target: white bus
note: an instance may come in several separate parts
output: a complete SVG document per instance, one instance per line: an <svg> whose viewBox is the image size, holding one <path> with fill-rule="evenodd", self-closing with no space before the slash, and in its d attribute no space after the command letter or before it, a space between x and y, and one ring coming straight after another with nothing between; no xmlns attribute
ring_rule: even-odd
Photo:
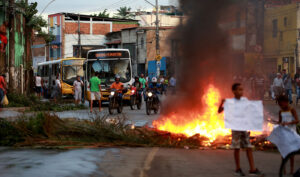
<svg viewBox="0 0 300 177"><path fill-rule="evenodd" d="M120 80L126 88L130 84L132 84L134 80L132 77L132 63L129 50L127 49L101 49L97 50L93 50L89 51L87 55L87 59L85 62L85 83L86 97L90 102L90 91L88 87L90 78L96 74L94 73L100 73L101 87L102 87L101 94L102 96L101 101L108 101L109 94L109 89L111 85L115 80L115 76L118 75L120 76Z"/></svg>

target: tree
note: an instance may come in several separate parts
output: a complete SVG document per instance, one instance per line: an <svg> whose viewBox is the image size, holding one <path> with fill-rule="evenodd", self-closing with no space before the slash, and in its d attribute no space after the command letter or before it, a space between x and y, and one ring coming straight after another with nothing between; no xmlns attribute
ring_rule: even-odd
<svg viewBox="0 0 300 177"><path fill-rule="evenodd" d="M121 7L118 9L116 10L118 11L116 15L117 18L130 19L132 19L135 15L131 13L131 8L129 7L123 6L125 7Z"/></svg>
<svg viewBox="0 0 300 177"><path fill-rule="evenodd" d="M100 14L94 16L105 18L109 18L110 16L110 15L107 11L107 9L106 9L103 11L98 13Z"/></svg>

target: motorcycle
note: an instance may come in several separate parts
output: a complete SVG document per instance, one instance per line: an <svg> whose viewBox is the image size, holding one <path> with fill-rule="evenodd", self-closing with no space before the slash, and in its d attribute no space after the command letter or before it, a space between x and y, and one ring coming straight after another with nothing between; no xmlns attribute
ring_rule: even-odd
<svg viewBox="0 0 300 177"><path fill-rule="evenodd" d="M114 90L113 89L110 93L109 100L109 104L108 109L110 114L113 114L113 110L116 109L117 109L118 114L119 113L122 113L123 109L122 99L120 97L121 92L120 94L118 91Z"/></svg>
<svg viewBox="0 0 300 177"><path fill-rule="evenodd" d="M151 91L149 92L147 92L146 95L146 111L147 115L150 115L152 110L153 110L155 114L157 114L159 110L159 100L156 93Z"/></svg>
<svg viewBox="0 0 300 177"><path fill-rule="evenodd" d="M137 90L136 87L132 87L131 89L130 98L130 106L131 110L134 110L134 106L136 105L138 110L142 109L141 108L142 102L142 93Z"/></svg>

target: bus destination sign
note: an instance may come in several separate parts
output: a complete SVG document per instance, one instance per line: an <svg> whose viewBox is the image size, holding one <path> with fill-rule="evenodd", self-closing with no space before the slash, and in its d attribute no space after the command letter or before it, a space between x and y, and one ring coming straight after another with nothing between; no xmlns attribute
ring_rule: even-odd
<svg viewBox="0 0 300 177"><path fill-rule="evenodd" d="M104 59L121 58L129 58L129 53L126 51L102 51L100 52L90 52L88 56L88 59Z"/></svg>

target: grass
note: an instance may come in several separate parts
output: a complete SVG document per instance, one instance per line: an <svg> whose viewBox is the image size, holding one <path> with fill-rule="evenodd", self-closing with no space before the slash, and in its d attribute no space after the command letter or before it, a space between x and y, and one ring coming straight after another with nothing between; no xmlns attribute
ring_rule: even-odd
<svg viewBox="0 0 300 177"><path fill-rule="evenodd" d="M41 102L35 95L23 96L25 95L15 94L9 93L7 96L10 104L5 107L30 107L29 111L52 111L59 112L71 110L78 110L86 108L83 106L85 105L80 105L66 104L65 102L61 101L59 101L58 105L57 103L49 102Z"/></svg>

